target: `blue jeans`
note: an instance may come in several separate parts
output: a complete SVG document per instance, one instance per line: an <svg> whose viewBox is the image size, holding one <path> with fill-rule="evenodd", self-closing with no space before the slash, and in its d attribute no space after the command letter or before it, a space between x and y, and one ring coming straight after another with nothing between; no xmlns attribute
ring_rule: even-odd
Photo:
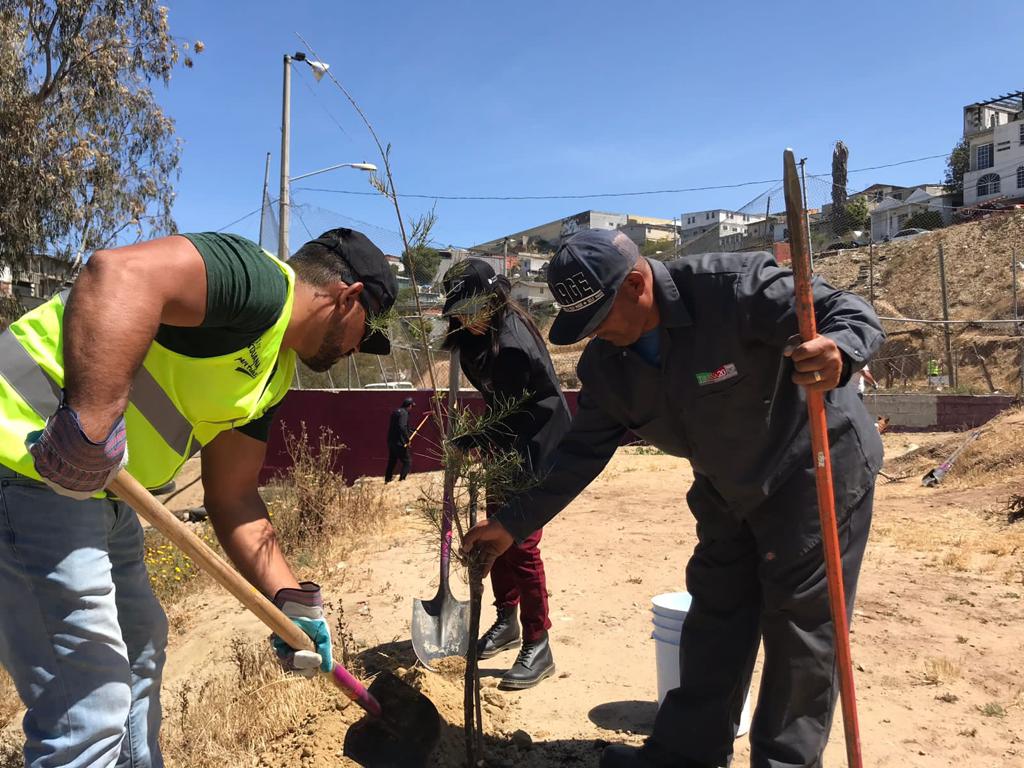
<svg viewBox="0 0 1024 768"><path fill-rule="evenodd" d="M143 532L135 513L124 503L107 500L73 501L0 466L0 661L10 674L27 709L23 724L25 736L24 759L29 768L70 767L162 768L163 764L158 743L161 714L159 693L167 639L167 619L150 586L143 558Z"/></svg>

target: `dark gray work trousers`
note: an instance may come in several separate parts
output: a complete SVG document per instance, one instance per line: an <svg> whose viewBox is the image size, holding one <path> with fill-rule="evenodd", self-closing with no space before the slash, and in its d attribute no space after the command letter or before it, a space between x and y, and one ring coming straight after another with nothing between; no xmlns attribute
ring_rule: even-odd
<svg viewBox="0 0 1024 768"><path fill-rule="evenodd" d="M734 738L761 639L764 644L764 667L750 734L752 768L820 768L839 691L813 470L803 468L759 508L739 519L729 514L707 481L697 480L686 498L697 521L698 542L686 570L687 588L694 600L683 626L680 648L681 686L669 692L657 714L655 729L644 750L661 761L684 768L710 768L730 765ZM837 515L848 616L852 616L854 597L871 521L874 485L871 479L863 496Z"/></svg>

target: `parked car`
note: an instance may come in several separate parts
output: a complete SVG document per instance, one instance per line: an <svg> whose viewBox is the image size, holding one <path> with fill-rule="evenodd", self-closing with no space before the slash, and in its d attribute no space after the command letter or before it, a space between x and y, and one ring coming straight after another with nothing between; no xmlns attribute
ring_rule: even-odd
<svg viewBox="0 0 1024 768"><path fill-rule="evenodd" d="M929 230L914 228L900 230L893 235L892 240L912 239L920 235L927 234Z"/></svg>

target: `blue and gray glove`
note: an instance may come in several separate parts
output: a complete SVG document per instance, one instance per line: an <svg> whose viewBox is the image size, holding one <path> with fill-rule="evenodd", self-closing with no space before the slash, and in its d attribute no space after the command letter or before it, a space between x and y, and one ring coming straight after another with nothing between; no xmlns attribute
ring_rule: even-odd
<svg viewBox="0 0 1024 768"><path fill-rule="evenodd" d="M288 588L278 590L273 600L274 604L304 632L312 639L317 652L293 649L276 635L272 635L271 642L282 666L287 671L293 671L306 677L313 677L319 670L330 672L333 668L332 648L330 631L323 612L323 604L319 585L313 582L300 582L300 589Z"/></svg>
<svg viewBox="0 0 1024 768"><path fill-rule="evenodd" d="M127 462L126 424L123 416L119 417L103 441L93 443L82 430L78 414L63 401L58 409L47 421L44 429L29 434L25 445L33 457L35 468L44 482L57 493L79 500L85 500L105 489Z"/></svg>

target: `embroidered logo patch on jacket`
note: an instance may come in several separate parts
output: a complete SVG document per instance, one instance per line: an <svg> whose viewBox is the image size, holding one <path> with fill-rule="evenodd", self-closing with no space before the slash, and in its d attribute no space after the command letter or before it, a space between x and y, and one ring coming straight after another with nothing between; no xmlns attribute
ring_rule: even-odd
<svg viewBox="0 0 1024 768"><path fill-rule="evenodd" d="M736 377L738 374L735 364L728 363L713 371L696 373L696 378L699 385L704 386Z"/></svg>

